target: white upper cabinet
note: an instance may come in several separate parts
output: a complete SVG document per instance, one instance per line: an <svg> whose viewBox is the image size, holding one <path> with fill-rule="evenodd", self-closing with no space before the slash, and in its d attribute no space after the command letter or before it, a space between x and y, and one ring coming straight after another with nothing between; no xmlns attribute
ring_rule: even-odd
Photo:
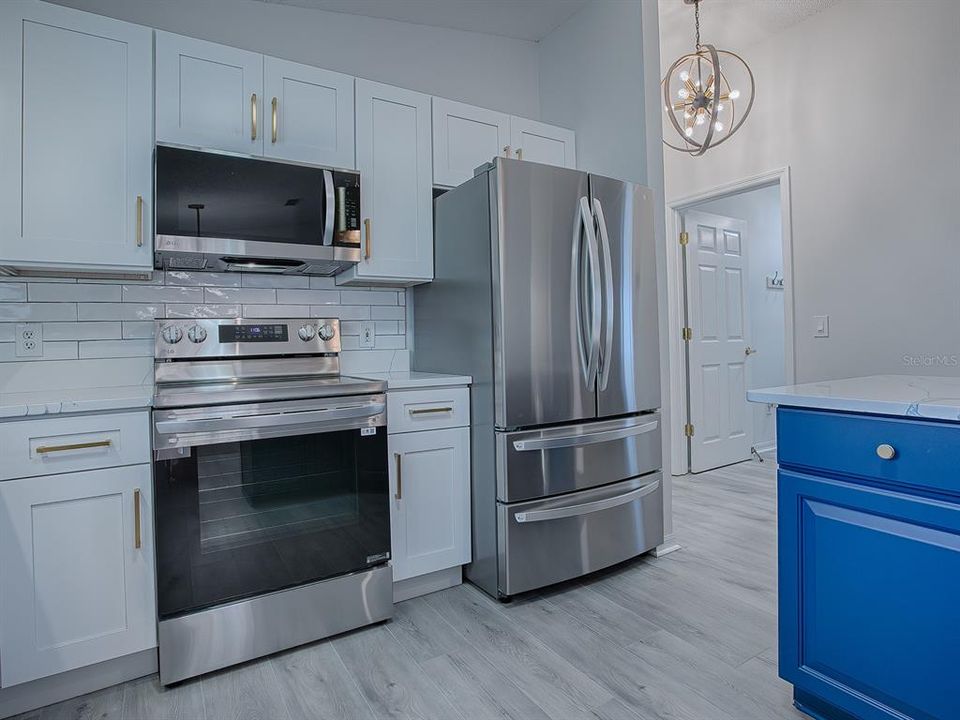
<svg viewBox="0 0 960 720"><path fill-rule="evenodd" d="M264 135L269 133L269 118L264 118L263 79L263 58L260 54L186 37L158 31L156 37L156 141L252 154L262 154Z"/></svg>
<svg viewBox="0 0 960 720"><path fill-rule="evenodd" d="M271 57L264 57L264 102L269 116L264 128L264 155L277 158L349 169L355 168L354 115L354 77Z"/></svg>
<svg viewBox="0 0 960 720"><path fill-rule="evenodd" d="M156 620L151 469L149 464L136 465L0 482L0 665L0 682L6 687L156 647Z"/></svg>
<svg viewBox="0 0 960 720"><path fill-rule="evenodd" d="M152 35L148 28L31 0L0 1L0 264L23 268L123 272L142 272L152 269L152 180L153 126Z"/></svg>
<svg viewBox="0 0 960 720"><path fill-rule="evenodd" d="M363 258L358 265L337 276L337 284L379 284L410 285L433 280L431 100L427 95L395 87L358 79L356 83L357 164L361 178L362 215L364 219Z"/></svg>
<svg viewBox="0 0 960 720"><path fill-rule="evenodd" d="M433 97L433 181L435 185L454 187L473 177L475 169L499 155L509 153L510 137L510 115L437 97Z"/></svg>
<svg viewBox="0 0 960 720"><path fill-rule="evenodd" d="M511 145L516 158L561 167L576 168L575 135L574 131L536 121L513 116L511 120Z"/></svg>

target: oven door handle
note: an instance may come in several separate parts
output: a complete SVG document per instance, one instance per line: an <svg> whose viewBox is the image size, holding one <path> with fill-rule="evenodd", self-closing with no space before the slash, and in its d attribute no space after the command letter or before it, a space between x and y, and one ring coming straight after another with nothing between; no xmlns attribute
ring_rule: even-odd
<svg viewBox="0 0 960 720"><path fill-rule="evenodd" d="M248 415L232 417L162 420L155 423L156 431L160 435L180 433L228 431L316 423L327 421L374 416L384 412L386 406L381 401L333 408L291 412Z"/></svg>

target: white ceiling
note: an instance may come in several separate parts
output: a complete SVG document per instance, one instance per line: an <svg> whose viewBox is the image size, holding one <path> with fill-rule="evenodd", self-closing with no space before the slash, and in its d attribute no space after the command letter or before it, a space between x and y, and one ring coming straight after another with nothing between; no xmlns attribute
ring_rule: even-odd
<svg viewBox="0 0 960 720"><path fill-rule="evenodd" d="M592 0L260 0L262 1L393 20L418 24L491 34L533 41L539 41L588 4Z"/></svg>
<svg viewBox="0 0 960 720"><path fill-rule="evenodd" d="M719 48L740 51L807 18L835 4L841 0L701 0L700 7L701 40L715 45ZM665 68L683 53L692 51L694 46L694 7L681 0L659 0L659 10L661 45L661 62Z"/></svg>

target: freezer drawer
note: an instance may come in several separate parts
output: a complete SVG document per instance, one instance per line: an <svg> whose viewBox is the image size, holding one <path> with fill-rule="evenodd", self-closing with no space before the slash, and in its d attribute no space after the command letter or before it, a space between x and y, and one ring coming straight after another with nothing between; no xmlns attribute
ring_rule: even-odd
<svg viewBox="0 0 960 720"><path fill-rule="evenodd" d="M624 419L598 421L539 430L497 433L497 499L502 502L514 502L557 495L607 485L661 469L661 433L659 412Z"/></svg>
<svg viewBox="0 0 960 720"><path fill-rule="evenodd" d="M501 595L512 595L577 577L623 561L652 549L663 541L663 497L661 472L657 472L610 486L572 494L559 498L512 504L497 503L498 519L499 591Z"/></svg>

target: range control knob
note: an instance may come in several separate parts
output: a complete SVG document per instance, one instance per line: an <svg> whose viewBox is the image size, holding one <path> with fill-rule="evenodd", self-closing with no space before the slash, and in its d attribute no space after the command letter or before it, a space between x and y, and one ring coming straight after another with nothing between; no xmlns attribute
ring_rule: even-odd
<svg viewBox="0 0 960 720"><path fill-rule="evenodd" d="M315 327L312 325L306 324L301 326L298 332L300 339L304 341L310 341L315 337L316 331Z"/></svg>
<svg viewBox="0 0 960 720"><path fill-rule="evenodd" d="M161 335L164 341L169 344L175 344L181 341L183 335L183 331L181 327L173 325L169 325L162 328Z"/></svg>
<svg viewBox="0 0 960 720"><path fill-rule="evenodd" d="M318 333L321 340L325 341L329 341L335 336L336 332L334 328L331 324L322 324L318 329Z"/></svg>
<svg viewBox="0 0 960 720"><path fill-rule="evenodd" d="M193 343L202 343L207 337L207 331L202 327L198 325L194 325L189 328L187 334L189 340Z"/></svg>

